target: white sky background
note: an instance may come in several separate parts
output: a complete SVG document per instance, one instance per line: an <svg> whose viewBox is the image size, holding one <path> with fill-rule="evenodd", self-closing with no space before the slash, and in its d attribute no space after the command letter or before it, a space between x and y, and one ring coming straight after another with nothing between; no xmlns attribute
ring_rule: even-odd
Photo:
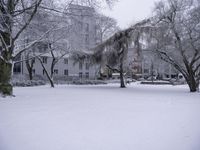
<svg viewBox="0 0 200 150"><path fill-rule="evenodd" d="M118 23L118 24L121 28L125 28L129 26L135 22L139 21L151 16L153 8L154 8L155 1L159 1L157 0L118 0L113 7L112 10L106 9L102 10L102 13L106 15L116 19Z"/></svg>

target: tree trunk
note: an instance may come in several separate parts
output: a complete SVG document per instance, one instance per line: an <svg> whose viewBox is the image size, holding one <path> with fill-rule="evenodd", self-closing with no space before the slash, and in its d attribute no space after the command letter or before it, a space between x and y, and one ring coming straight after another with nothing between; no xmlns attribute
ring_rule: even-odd
<svg viewBox="0 0 200 150"><path fill-rule="evenodd" d="M54 73L54 69L56 62L56 58L55 60L54 56L51 64L51 69L50 76L53 81Z"/></svg>
<svg viewBox="0 0 200 150"><path fill-rule="evenodd" d="M49 79L51 86L53 89L55 87L54 84L53 80L51 79ZM48 78L49 78L49 77L48 76Z"/></svg>
<svg viewBox="0 0 200 150"><path fill-rule="evenodd" d="M52 88L56 87L54 86L54 82L50 76L42 61L40 57L37 57L37 58L40 62L42 66L42 68L43 68L46 75L49 81Z"/></svg>
<svg viewBox="0 0 200 150"><path fill-rule="evenodd" d="M13 88L11 84L10 83L11 78L13 69L12 66L12 53L14 48L14 44L10 41L12 41L12 37L10 33L4 32L2 32L0 33L4 42L2 45L3 51L2 49L0 56L1 54L2 60L0 57L0 94L7 95L12 95L13 93Z"/></svg>
<svg viewBox="0 0 200 150"><path fill-rule="evenodd" d="M32 69L31 69L27 71L29 72L29 80L33 80L33 76Z"/></svg>
<svg viewBox="0 0 200 150"><path fill-rule="evenodd" d="M198 92L199 90L199 81L196 81L194 77L192 76L190 76L189 79L186 80L187 83L189 87L191 93L192 92Z"/></svg>
<svg viewBox="0 0 200 150"><path fill-rule="evenodd" d="M122 88L126 88L124 80L123 69L123 64L121 62L120 67L120 87Z"/></svg>
<svg viewBox="0 0 200 150"><path fill-rule="evenodd" d="M42 66L49 81L52 88L56 87L54 86L54 82L52 78L50 76L43 64L42 65Z"/></svg>
<svg viewBox="0 0 200 150"><path fill-rule="evenodd" d="M29 60L26 60L26 65L28 72L29 76L29 80L32 80L33 78L33 71L32 73L33 69L32 67L29 63Z"/></svg>
<svg viewBox="0 0 200 150"><path fill-rule="evenodd" d="M12 65L13 64L9 63L6 62L1 59L0 60L0 94L7 95L12 95L13 93L13 89L11 84L10 84L12 69Z"/></svg>
<svg viewBox="0 0 200 150"><path fill-rule="evenodd" d="M43 64L42 63L43 70L44 68L45 74L46 74L52 88L56 87L54 86L54 82L52 78L50 76Z"/></svg>

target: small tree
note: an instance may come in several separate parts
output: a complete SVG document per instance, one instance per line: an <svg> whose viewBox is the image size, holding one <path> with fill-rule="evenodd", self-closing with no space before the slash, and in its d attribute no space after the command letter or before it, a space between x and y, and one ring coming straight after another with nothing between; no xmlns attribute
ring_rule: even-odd
<svg viewBox="0 0 200 150"><path fill-rule="evenodd" d="M52 88L56 87L54 85L54 70L55 66L65 55L69 53L66 49L66 51L61 51L53 49L50 45L49 48L50 52L49 53L51 54L52 62L51 60L50 73L48 70L45 66L42 60L42 57L36 56L40 63L50 83Z"/></svg>

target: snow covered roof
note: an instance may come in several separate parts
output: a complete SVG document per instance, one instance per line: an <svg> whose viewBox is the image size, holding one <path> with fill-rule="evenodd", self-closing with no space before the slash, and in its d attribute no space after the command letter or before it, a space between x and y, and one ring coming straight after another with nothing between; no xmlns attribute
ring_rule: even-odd
<svg viewBox="0 0 200 150"><path fill-rule="evenodd" d="M70 56L69 52L63 51L53 51L53 55L56 57L62 57L63 55L63 58L69 58ZM34 55L39 56L49 57L53 57L50 51L49 52L43 53L38 52L34 52Z"/></svg>

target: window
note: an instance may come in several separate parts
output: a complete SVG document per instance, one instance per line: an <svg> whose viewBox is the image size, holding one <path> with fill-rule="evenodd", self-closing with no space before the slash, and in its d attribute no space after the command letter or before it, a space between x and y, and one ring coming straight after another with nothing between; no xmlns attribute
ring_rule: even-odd
<svg viewBox="0 0 200 150"><path fill-rule="evenodd" d="M64 70L64 75L67 76L68 76L68 70Z"/></svg>
<svg viewBox="0 0 200 150"><path fill-rule="evenodd" d="M85 72L87 73L85 75L88 80L89 77L89 72Z"/></svg>
<svg viewBox="0 0 200 150"><path fill-rule="evenodd" d="M47 57L42 57L42 62L45 64L47 64Z"/></svg>
<svg viewBox="0 0 200 150"><path fill-rule="evenodd" d="M58 74L58 69L54 69L54 74Z"/></svg>
<svg viewBox="0 0 200 150"><path fill-rule="evenodd" d="M79 72L79 78L82 78L83 77L83 73L81 72Z"/></svg>
<svg viewBox="0 0 200 150"><path fill-rule="evenodd" d="M43 68L43 75L45 75L45 70Z"/></svg>
<svg viewBox="0 0 200 150"><path fill-rule="evenodd" d="M13 72L17 74L21 72L21 67L20 63L16 63L14 66L14 68Z"/></svg>
<svg viewBox="0 0 200 150"><path fill-rule="evenodd" d="M89 70L89 63L86 63L86 64L85 68L86 66L86 70Z"/></svg>
<svg viewBox="0 0 200 150"><path fill-rule="evenodd" d="M35 58L34 59L33 57L32 62L35 63Z"/></svg>
<svg viewBox="0 0 200 150"><path fill-rule="evenodd" d="M48 44L41 43L41 44L37 46L37 50L38 49L40 53L43 53L47 51L48 49Z"/></svg>
<svg viewBox="0 0 200 150"><path fill-rule="evenodd" d="M85 42L88 46L89 42L89 35L87 33L85 36Z"/></svg>
<svg viewBox="0 0 200 150"><path fill-rule="evenodd" d="M68 64L68 59L66 57L64 60L64 64Z"/></svg>
<svg viewBox="0 0 200 150"><path fill-rule="evenodd" d="M34 70L33 68L32 73L35 74L35 69Z"/></svg>
<svg viewBox="0 0 200 150"><path fill-rule="evenodd" d="M79 62L79 68L81 71L83 67L83 63L81 62Z"/></svg>
<svg viewBox="0 0 200 150"><path fill-rule="evenodd" d="M90 24L86 23L85 30L87 32L89 32L89 25Z"/></svg>
<svg viewBox="0 0 200 150"><path fill-rule="evenodd" d="M144 69L144 73L149 73L149 69Z"/></svg>

